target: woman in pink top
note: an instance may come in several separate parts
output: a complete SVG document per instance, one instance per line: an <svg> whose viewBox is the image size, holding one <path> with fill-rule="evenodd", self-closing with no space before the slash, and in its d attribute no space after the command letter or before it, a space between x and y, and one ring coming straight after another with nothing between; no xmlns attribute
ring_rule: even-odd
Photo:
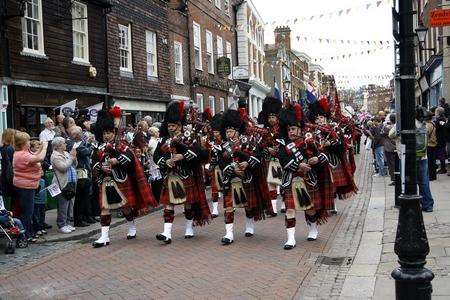
<svg viewBox="0 0 450 300"><path fill-rule="evenodd" d="M15 136L15 150L13 158L13 170L14 174L13 183L21 205L21 220L26 231L26 235L30 242L35 242L32 224L32 218L34 207L34 202L35 192L39 185L39 181L42 175L42 170L40 162L44 160L47 150L48 142L43 142L37 152L33 154L30 150L30 137L27 133L18 131Z"/></svg>

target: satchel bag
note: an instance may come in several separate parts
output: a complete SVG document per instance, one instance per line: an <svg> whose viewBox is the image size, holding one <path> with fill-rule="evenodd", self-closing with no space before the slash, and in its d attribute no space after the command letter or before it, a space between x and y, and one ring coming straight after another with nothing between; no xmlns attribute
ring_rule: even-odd
<svg viewBox="0 0 450 300"><path fill-rule="evenodd" d="M63 188L61 188L61 186L59 179L55 171L55 176L57 180L60 189L61 189L61 193L64 198L68 200L73 199L71 198L75 197L76 191L76 183L74 182L67 182L66 186Z"/></svg>

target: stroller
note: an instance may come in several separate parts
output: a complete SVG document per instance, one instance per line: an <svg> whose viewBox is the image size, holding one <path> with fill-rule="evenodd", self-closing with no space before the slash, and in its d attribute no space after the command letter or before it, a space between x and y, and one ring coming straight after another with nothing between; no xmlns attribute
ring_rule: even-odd
<svg viewBox="0 0 450 300"><path fill-rule="evenodd" d="M14 254L16 248L26 248L28 245L28 241L24 233L16 223L14 219L10 216L8 211L2 210L0 213L0 238L6 237L7 241L5 252L5 254ZM14 242L15 239L15 244Z"/></svg>

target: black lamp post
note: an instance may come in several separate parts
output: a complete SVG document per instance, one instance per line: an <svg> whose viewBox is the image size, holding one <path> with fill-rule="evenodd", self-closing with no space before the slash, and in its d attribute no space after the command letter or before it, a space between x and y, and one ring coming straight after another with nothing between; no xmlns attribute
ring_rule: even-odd
<svg viewBox="0 0 450 300"><path fill-rule="evenodd" d="M421 197L417 192L416 130L415 123L415 71L413 17L413 0L398 0L399 13L393 9L394 27L394 35L399 44L400 63L396 66L399 72L398 77L400 84L400 107L401 141L405 149L405 185L402 193L399 197L400 207L397 231L394 250L398 257L399 267L393 271L391 275L396 280L396 299L431 299L432 288L431 284L434 274L429 270L424 268L429 251L429 247L421 209Z"/></svg>
<svg viewBox="0 0 450 300"><path fill-rule="evenodd" d="M419 49L422 51L431 51L435 54L436 50L435 48L424 48L426 37L428 32L428 28L424 27L423 25L419 25L415 30L419 43Z"/></svg>

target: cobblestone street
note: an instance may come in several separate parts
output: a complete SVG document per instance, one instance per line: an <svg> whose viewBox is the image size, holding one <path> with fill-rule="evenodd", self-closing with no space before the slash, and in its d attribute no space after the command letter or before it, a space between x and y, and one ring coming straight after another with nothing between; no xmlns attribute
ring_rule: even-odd
<svg viewBox="0 0 450 300"><path fill-rule="evenodd" d="M300 298L306 295L339 295L343 280L340 276L348 267L345 261L341 267L320 264L319 256L350 257L354 254L358 241L359 216L366 203L364 187L356 200L339 201L339 214L330 218L328 223L321 227L321 234L316 242L307 242L303 216L298 214L297 247L291 251L284 251L282 247L285 240L284 218L280 216L256 224L256 235L252 238L243 237L244 215L241 211L236 216L236 232L235 243L228 247L221 246L220 239L224 233L223 217L218 217L211 225L197 229L197 236L192 240L184 240L184 221L181 214L176 215L172 245L160 245L154 237L162 228L161 211L138 220L138 239L130 241L125 240L126 226L122 225L112 230L110 246L102 249L93 249L88 241L76 243L57 243L52 246L31 246L37 257L24 263L30 256L24 254L24 258L17 260L13 257L2 257L1 263L6 265L0 279L0 298L80 298L84 299L103 298L112 299L127 298L211 298ZM363 157L359 166L359 183L364 184L368 177L368 161ZM10 258L16 263L3 262ZM42 252L41 248L53 249Z"/></svg>

